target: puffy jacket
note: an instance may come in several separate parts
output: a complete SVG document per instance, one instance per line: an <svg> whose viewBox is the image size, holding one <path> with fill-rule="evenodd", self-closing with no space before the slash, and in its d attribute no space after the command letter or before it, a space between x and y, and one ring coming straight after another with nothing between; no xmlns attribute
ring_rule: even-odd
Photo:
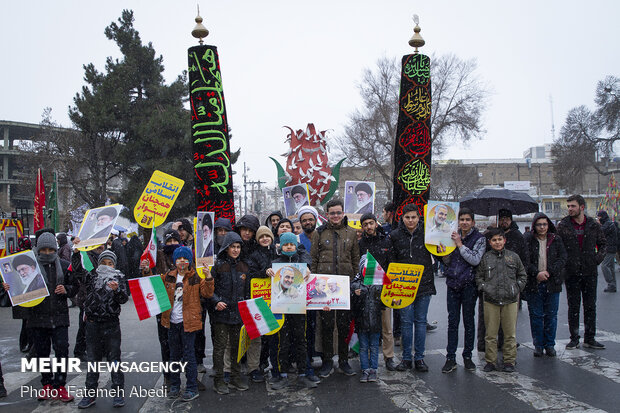
<svg viewBox="0 0 620 413"><path fill-rule="evenodd" d="M289 256L282 254L273 260L272 263L306 263L310 270L311 264L311 257L309 253L303 249L298 249L293 255Z"/></svg>
<svg viewBox="0 0 620 413"><path fill-rule="evenodd" d="M390 262L424 265L424 270L418 288L417 296L436 295L436 289L434 283L434 274L432 270L432 261L430 252L426 248L424 242L424 233L423 224L419 223L415 230L411 234L402 220L400 220L397 229L393 230L390 235L391 243L391 257Z"/></svg>
<svg viewBox="0 0 620 413"><path fill-rule="evenodd" d="M240 258L234 259L227 255L227 249L233 242L242 243L241 237L236 232L231 232L226 234L224 241L216 262L211 272L214 279L214 294L209 300L210 307L215 308L218 302L223 302L228 306L222 311L215 310L212 314L213 318L213 322L233 325L242 323L238 308L238 302L243 300L250 294L246 290L247 286L246 281L249 277L249 265Z"/></svg>
<svg viewBox="0 0 620 413"><path fill-rule="evenodd" d="M183 298L182 302L183 326L185 332L199 331L202 327L202 308L200 298L209 298L213 296L214 288L214 279L210 277L207 279L202 279L196 272L193 267L183 277ZM176 268L161 276L165 286L171 305L174 305L177 276L177 270ZM162 313L161 319L161 325L166 328L170 328L170 321L172 308Z"/></svg>
<svg viewBox="0 0 620 413"><path fill-rule="evenodd" d="M108 288L104 285L98 285L97 281L98 277L97 269L87 273L85 280L86 298L84 304L84 312L88 320L100 322L118 320L121 310L121 304L128 302L128 297L126 284L123 279L123 275L118 270L114 276L114 281L118 282L118 288L114 291Z"/></svg>
<svg viewBox="0 0 620 413"><path fill-rule="evenodd" d="M566 282L571 278L583 276L592 277L597 277L597 266L605 259L607 243L603 231L600 225L591 217L586 216L582 248L580 248L576 232L573 225L571 216L567 216L561 220L557 227L556 233L562 238L567 255L567 260L564 270L564 278Z"/></svg>
<svg viewBox="0 0 620 413"><path fill-rule="evenodd" d="M355 331L358 333L380 333L382 330L382 311L385 307L381 300L382 285L364 285L361 277L358 274L351 285L352 297L352 310L355 323ZM358 289L362 290L359 297L353 292Z"/></svg>
<svg viewBox="0 0 620 413"><path fill-rule="evenodd" d="M617 252L618 236L616 224L609 217L606 211L602 210L597 213L607 242L607 247L606 252L609 254L614 254Z"/></svg>
<svg viewBox="0 0 620 413"><path fill-rule="evenodd" d="M374 236L369 236L364 232L361 239L359 240L360 256L364 256L368 251L376 259L385 271L387 271L392 253L392 244L388 235L381 226L377 226L376 233Z"/></svg>
<svg viewBox="0 0 620 413"><path fill-rule="evenodd" d="M450 288L460 290L469 285L475 282L475 269L479 264L485 252L486 246L486 241L484 237L476 228L472 228L471 230L462 240L463 245L455 250L447 256L442 258L447 267L445 272L446 278L446 285Z"/></svg>
<svg viewBox="0 0 620 413"><path fill-rule="evenodd" d="M505 244L505 248L516 253L524 264L528 261L528 251L525 245L524 238L523 234L520 231L516 222L512 221L510 226L509 231L505 232L506 243Z"/></svg>
<svg viewBox="0 0 620 413"><path fill-rule="evenodd" d="M267 247L263 247L259 245L257 249L250 255L247 262L250 268L249 272L251 278L267 278L266 270L271 267L272 261L277 257L275 245L271 243L271 245Z"/></svg>
<svg viewBox="0 0 620 413"><path fill-rule="evenodd" d="M551 220L543 213L540 212L535 214L531 227L532 231L525 234L524 238L526 247L528 251L528 262L524 263L528 276L528 280L524 291L524 295L537 293L538 289L538 281L537 281L539 257L539 242L535 232L536 228L535 224L538 220L543 218L547 220L548 226L546 242L547 270L549 274L549 278L546 282L548 292L553 293L561 292L563 280L563 272L567 257L565 248L562 239L557 235L555 226Z"/></svg>
<svg viewBox="0 0 620 413"><path fill-rule="evenodd" d="M311 271L314 273L324 274L347 275L352 278L354 277L360 258L359 246L357 241L356 230L348 226L346 216L337 227L328 222L321 226L313 233L311 250L312 266Z"/></svg>
<svg viewBox="0 0 620 413"><path fill-rule="evenodd" d="M484 301L498 305L504 305L516 302L527 281L527 275L523 264L517 254L504 248L502 251L491 250L486 252L477 268L475 280L479 290L484 293Z"/></svg>
<svg viewBox="0 0 620 413"><path fill-rule="evenodd" d="M53 291L57 288L55 263L43 265L40 261L39 266L44 268L47 275L47 287L50 295L44 299L41 303L28 309L28 327L37 328L52 328L70 325L69 312L68 310L67 299L75 296L79 288L79 283L68 270L70 263L64 260L60 260L61 269L64 275L64 280L62 284L65 288L67 294L57 294Z"/></svg>

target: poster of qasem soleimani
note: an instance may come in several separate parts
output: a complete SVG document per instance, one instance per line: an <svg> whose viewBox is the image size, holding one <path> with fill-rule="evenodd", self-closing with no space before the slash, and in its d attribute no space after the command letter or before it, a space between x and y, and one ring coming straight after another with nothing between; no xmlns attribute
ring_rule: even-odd
<svg viewBox="0 0 620 413"><path fill-rule="evenodd" d="M0 258L0 272L2 276L2 281L10 285L8 293L10 300L13 306L26 303L40 298L49 296L49 292L40 268L32 250Z"/></svg>
<svg viewBox="0 0 620 413"><path fill-rule="evenodd" d="M214 265L213 223L214 225L214 212L199 211L197 214L197 225L195 238L196 242L195 246L197 267L206 267Z"/></svg>
<svg viewBox="0 0 620 413"><path fill-rule="evenodd" d="M290 314L304 314L306 310L306 285L304 279L305 273L309 271L306 263L273 263L272 268L275 273L271 286L271 308L273 313Z"/></svg>
<svg viewBox="0 0 620 413"><path fill-rule="evenodd" d="M298 184L293 186L285 187L282 190L284 201L286 217L292 218L296 216L299 209L303 206L309 205L309 193L307 184Z"/></svg>
<svg viewBox="0 0 620 413"><path fill-rule="evenodd" d="M454 248L455 244L451 237L452 232L457 230L457 218L459 210L459 202L453 202L433 201L429 200L426 208L425 227L425 243L433 245L441 245Z"/></svg>
<svg viewBox="0 0 620 413"><path fill-rule="evenodd" d="M88 210L87 210L78 234L81 242L76 246L79 248L101 245L106 243L123 206L119 204L115 204Z"/></svg>
<svg viewBox="0 0 620 413"><path fill-rule="evenodd" d="M370 213L374 213L375 189L375 182L355 181L345 181L344 211L351 220L359 220L363 214Z"/></svg>

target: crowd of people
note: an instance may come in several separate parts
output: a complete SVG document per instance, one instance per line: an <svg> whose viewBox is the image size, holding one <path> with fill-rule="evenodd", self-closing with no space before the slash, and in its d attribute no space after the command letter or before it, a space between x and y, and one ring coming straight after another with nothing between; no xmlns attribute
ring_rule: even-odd
<svg viewBox="0 0 620 413"><path fill-rule="evenodd" d="M373 213L367 212L360 218L361 234L348 224L341 199L333 199L326 203L324 224L314 206L302 206L293 222L275 210L262 225L256 216L244 215L235 223L220 217L213 224L215 264L201 276L196 271L192 225L188 219L178 219L166 230L158 247L156 267L150 269L149 260L136 261L135 253L130 258L120 238L87 253L91 265L86 265L83 254L69 246L66 238L57 240L52 231L37 233L34 251L51 295L34 307L18 309L28 331L22 350L32 345L34 357L49 357L52 345L57 358L69 357L69 299L75 299L80 311L74 355L88 361L120 361L121 328L119 318L122 304L128 301L127 277L159 275L165 286L172 309L155 316L162 361L185 361L186 388L181 392L180 373L163 373L168 399L194 400L205 386L197 376L205 372L205 346L208 334L213 342L213 390L219 394L247 390L250 382L268 382L274 390L295 386L312 389L336 371L348 376L358 375L349 362L350 352L348 340L352 324L359 340L360 383L377 381L380 348L387 370L429 372L424 360L430 300L437 292L435 280L439 262L446 282L447 328L446 359L441 371L447 374L455 370L461 318L464 326L463 365L468 371L478 368L471 358L477 333L477 350L484 352L484 371L514 372L517 348L516 327L520 300L527 301L535 357L556 357L557 316L562 285L566 286L570 340L565 349L576 349L580 344L579 320L582 303L585 329L582 345L593 349L605 349L596 339L597 267L601 262L608 292L615 292L615 261L618 228L605 211L598 211L596 219L585 214L585 201L579 194L567 198L568 215L555 225L543 212L534 216L529 233L522 234L508 209L498 211L498 225L481 232L476 227L474 211L462 207L458 213L458 230L450 234L457 248L446 256L442 244L433 255L425 245L423 218L415 205L405 205L397 223L394 219L396 208L391 202L384 207L382 225ZM251 279L274 277L273 263L306 263L311 273L347 275L351 283L351 310L308 311L304 314L287 314L278 333L252 339L245 357L246 375L236 357L242 320L236 303L251 298ZM381 285L365 285L363 268L368 251L385 270L391 262L424 266L414 303L396 311L380 302ZM74 400L66 389L66 373L42 373L40 399ZM114 389L124 389L123 373L116 373L111 376ZM98 373L87 373L86 388L97 389ZM96 403L96 397L84 397L77 406L86 409ZM125 404L122 390L112 400L116 408ZM395 343L401 341L400 361L396 363ZM313 365L314 356L321 356L321 365ZM474 319L478 301L478 322Z"/></svg>

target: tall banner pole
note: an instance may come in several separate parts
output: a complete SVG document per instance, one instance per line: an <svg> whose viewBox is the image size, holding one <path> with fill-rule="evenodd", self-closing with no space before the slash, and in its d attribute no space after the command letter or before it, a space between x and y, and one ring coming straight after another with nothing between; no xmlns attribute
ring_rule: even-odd
<svg viewBox="0 0 620 413"><path fill-rule="evenodd" d="M418 52L418 48L423 46L425 42L419 33L418 16L414 15L415 28L413 37L409 40L409 45L415 48L414 54L403 56L399 100L399 111L397 127L397 134L394 147L394 201L396 208L395 220L399 220L404 206L412 203L416 205L421 217L424 212L424 206L428 201L430 189L431 167L431 94L430 61L429 57Z"/></svg>
<svg viewBox="0 0 620 413"><path fill-rule="evenodd" d="M193 156L195 176L194 181L196 207L197 211L210 211L215 213L215 218L223 217L235 222L235 213L229 143L229 133L218 53L215 46L203 45L203 39L209 33L202 23L203 19L198 15L195 20L197 24L192 32L193 36L200 39L200 45L188 48L188 63L191 121L191 133L193 145Z"/></svg>

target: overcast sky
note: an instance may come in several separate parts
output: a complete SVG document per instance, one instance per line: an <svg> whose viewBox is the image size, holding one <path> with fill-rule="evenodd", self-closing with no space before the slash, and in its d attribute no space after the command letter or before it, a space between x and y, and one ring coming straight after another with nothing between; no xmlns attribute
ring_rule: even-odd
<svg viewBox="0 0 620 413"><path fill-rule="evenodd" d="M448 158L519 158L527 147L551 142L551 94L557 136L569 108L583 104L592 107L596 82L608 75L620 75L620 54L618 50L620 1L525 0L508 2L495 0L447 1L368 1L364 0L244 1L199 2L209 35L205 42L218 46L229 122L233 133L232 148L243 147L235 181L239 184L244 160L250 168L249 178L275 183L277 171L268 157L286 152L284 125L301 130L311 121L321 130L330 129L336 137L360 101L356 86L365 67L372 67L380 56L400 56L413 52L407 43L413 32L412 14L418 13L425 43L422 53L454 53L462 59L477 58L479 76L494 90L490 106L484 115L485 138L464 148L457 144L448 151ZM144 43L152 42L157 53L163 55L167 83L175 79L187 66L186 49L198 43L190 34L196 13L196 1L143 0L139 1L32 0L27 2L3 2L0 29L1 83L0 120L39 123L44 107L51 107L53 117L64 126L70 126L66 110L84 83L82 65L91 62L102 71L107 56L121 56L114 43L104 36L104 28L119 17L123 8L134 9L135 25Z"/></svg>

